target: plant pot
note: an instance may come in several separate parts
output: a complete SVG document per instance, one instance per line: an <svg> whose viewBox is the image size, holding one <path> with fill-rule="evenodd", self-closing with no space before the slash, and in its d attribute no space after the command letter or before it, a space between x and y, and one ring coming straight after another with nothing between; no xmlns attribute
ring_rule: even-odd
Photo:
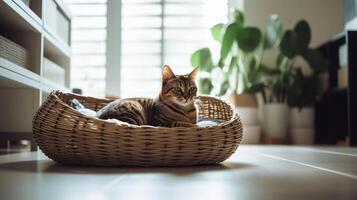
<svg viewBox="0 0 357 200"><path fill-rule="evenodd" d="M254 125L258 125L259 124L258 115L258 108L256 107L237 107L236 109L238 114L240 115L241 121L243 125L243 127L248 126Z"/></svg>
<svg viewBox="0 0 357 200"><path fill-rule="evenodd" d="M294 129L290 129L291 140L293 144L305 145L314 144L314 129L312 128L292 128Z"/></svg>
<svg viewBox="0 0 357 200"><path fill-rule="evenodd" d="M260 125L252 126L244 126L243 124L243 138L241 143L244 144L259 144L261 139L261 127Z"/></svg>
<svg viewBox="0 0 357 200"><path fill-rule="evenodd" d="M263 108L263 131L267 138L278 139L285 139L287 135L288 125L289 120L288 122L289 111L288 106L284 103L268 103L270 104L265 104Z"/></svg>
<svg viewBox="0 0 357 200"><path fill-rule="evenodd" d="M300 110L299 109L294 107L290 109L289 118L289 131L291 138L293 144L313 144L314 142L314 109L311 107L305 107Z"/></svg>
<svg viewBox="0 0 357 200"><path fill-rule="evenodd" d="M227 99L233 104L237 107L257 107L257 101L255 96L251 94L247 93L245 93L237 94L236 92L232 92L231 94L227 96Z"/></svg>
<svg viewBox="0 0 357 200"><path fill-rule="evenodd" d="M314 127L314 109L311 107L303 107L300 111L299 108L293 107L294 108L290 108L289 117L289 127L292 128L309 128Z"/></svg>

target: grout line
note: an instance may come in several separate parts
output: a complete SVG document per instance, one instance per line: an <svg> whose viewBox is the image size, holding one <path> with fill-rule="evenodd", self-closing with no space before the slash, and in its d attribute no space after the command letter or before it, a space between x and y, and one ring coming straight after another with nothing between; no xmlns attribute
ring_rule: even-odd
<svg viewBox="0 0 357 200"><path fill-rule="evenodd" d="M278 160L280 160L296 164L312 168L320 170L331 173L343 176L357 180L357 175L355 175L347 173L337 171L329 169L316 166L296 161L283 158L276 156L269 155L267 154L254 151L252 151L242 150L245 151L256 154L262 156Z"/></svg>
<svg viewBox="0 0 357 200"><path fill-rule="evenodd" d="M306 149L317 152L325 153L330 154L341 155L348 156L357 157L357 154L346 153L338 152L327 150L317 149L306 147L301 147L302 149Z"/></svg>
<svg viewBox="0 0 357 200"><path fill-rule="evenodd" d="M108 183L104 185L103 190L107 190L111 189L121 181L122 181L122 179L127 175L122 175L118 177Z"/></svg>

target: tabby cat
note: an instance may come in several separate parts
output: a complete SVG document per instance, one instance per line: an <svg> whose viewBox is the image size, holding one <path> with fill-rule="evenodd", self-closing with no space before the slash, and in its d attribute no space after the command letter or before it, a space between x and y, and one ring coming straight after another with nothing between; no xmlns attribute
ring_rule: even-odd
<svg viewBox="0 0 357 200"><path fill-rule="evenodd" d="M196 102L197 88L195 84L195 78L199 68L194 69L190 74L184 75L175 75L169 66L165 65L162 72L162 88L160 93L157 98L153 99L133 98L116 100L110 103L97 112L97 117L101 119L115 119L132 124L141 125L147 125L167 127L195 127L197 120L197 107Z"/></svg>

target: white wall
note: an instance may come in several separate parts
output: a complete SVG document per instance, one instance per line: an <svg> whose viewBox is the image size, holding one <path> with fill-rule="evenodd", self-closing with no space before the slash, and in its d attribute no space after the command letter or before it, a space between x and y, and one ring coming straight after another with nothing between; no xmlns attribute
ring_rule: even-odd
<svg viewBox="0 0 357 200"><path fill-rule="evenodd" d="M247 24L257 26L264 30L271 14L278 14L281 18L283 23L284 29L289 29L293 27L298 20L302 19L306 19L310 24L312 31L311 47L315 47L328 40L335 35L343 31L344 27L344 21L343 0L244 0L243 5L239 0L235 0L242 6L245 13ZM275 57L271 53L264 59L267 64L272 65L275 61Z"/></svg>

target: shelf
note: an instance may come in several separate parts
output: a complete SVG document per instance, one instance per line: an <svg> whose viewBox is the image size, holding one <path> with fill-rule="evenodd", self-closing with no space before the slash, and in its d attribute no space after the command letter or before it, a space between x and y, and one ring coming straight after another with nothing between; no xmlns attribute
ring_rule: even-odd
<svg viewBox="0 0 357 200"><path fill-rule="evenodd" d="M29 8L29 6L28 6L21 0L13 0L15 3L29 15L34 19L32 20L35 20L38 24L42 24L42 21L36 13Z"/></svg>
<svg viewBox="0 0 357 200"><path fill-rule="evenodd" d="M3 78L0 78L0 83L1 87L15 88L24 87L29 87L37 89L41 89L47 92L54 90L70 91L68 90L70 89L63 86L55 83L34 73L9 61L5 59L0 57L0 76Z"/></svg>
<svg viewBox="0 0 357 200"><path fill-rule="evenodd" d="M43 31L44 37L44 49L50 53L54 55L70 57L71 55L71 51L69 45L67 44L54 33L49 33L51 32L47 31L51 29L49 28L44 27L47 29Z"/></svg>
<svg viewBox="0 0 357 200"><path fill-rule="evenodd" d="M12 87L21 87L26 86L34 88L40 89L40 81L41 79L39 75L23 67L21 67L5 59L0 57L0 76L7 79L1 81L1 86Z"/></svg>
<svg viewBox="0 0 357 200"><path fill-rule="evenodd" d="M53 0L57 5L57 10L62 18L68 18L68 23L65 27L68 29L59 29L58 36L56 31L46 27L45 20L45 16L43 12L45 3L49 0L30 0L29 6L21 0L0 0L0 35L1 35L14 42L26 49L28 54L28 59L25 67L20 66L4 58L0 57L0 112L6 117L0 122L0 142L14 139L18 140L25 139L32 140L32 118L46 95L53 90L60 90L68 92L70 84L70 61L71 57L70 42L66 42L59 36L62 35L70 37L71 14L62 0ZM44 56L65 69L65 86L47 79L43 77L44 63ZM1 134L1 132L12 133L7 135ZM59 76L64 76L61 71ZM63 34L68 31L68 35Z"/></svg>
<svg viewBox="0 0 357 200"><path fill-rule="evenodd" d="M18 30L34 31L42 33L41 21L40 19L40 23L36 20L28 14L32 12L35 15L30 9L31 8L22 8L16 4L13 0L3 0L1 1L0 2L0 8L1 12L0 13L1 25L7 27L7 26L15 28Z"/></svg>

